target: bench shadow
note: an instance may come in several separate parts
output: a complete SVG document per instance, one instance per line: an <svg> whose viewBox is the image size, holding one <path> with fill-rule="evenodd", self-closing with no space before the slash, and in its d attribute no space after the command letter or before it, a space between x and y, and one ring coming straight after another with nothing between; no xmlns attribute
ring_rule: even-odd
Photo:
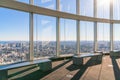
<svg viewBox="0 0 120 80"><path fill-rule="evenodd" d="M120 80L120 69L118 63L117 64L116 59L120 59L120 57L111 57L111 59L113 67L114 72L115 80Z"/></svg>
<svg viewBox="0 0 120 80"><path fill-rule="evenodd" d="M10 78L23 73L32 69L36 68L36 66L32 66L28 68L26 68L20 71L16 71L16 72L9 75L8 74L8 78Z"/></svg>
<svg viewBox="0 0 120 80"><path fill-rule="evenodd" d="M53 72L63 66L71 61L72 60L68 60L64 62L63 63L58 65L52 69L53 70L42 72L44 71L38 70L27 75L26 76L13 79L11 80L39 80L52 72ZM28 69L27 69L16 73L11 75L9 75L9 78L17 74L24 73L22 72L27 71L31 69L32 68Z"/></svg>
<svg viewBox="0 0 120 80"><path fill-rule="evenodd" d="M101 59L98 60L97 58L99 57L93 56L95 57L91 57L84 65L79 66L72 64L66 68L70 71L73 71L79 69L79 71L70 79L73 80L79 80L87 69L88 67L100 64L102 63L102 56Z"/></svg>

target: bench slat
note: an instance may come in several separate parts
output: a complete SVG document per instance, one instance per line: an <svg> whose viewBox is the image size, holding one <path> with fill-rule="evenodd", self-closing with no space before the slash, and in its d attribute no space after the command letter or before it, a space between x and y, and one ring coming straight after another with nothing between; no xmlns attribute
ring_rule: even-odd
<svg viewBox="0 0 120 80"><path fill-rule="evenodd" d="M82 54L75 56L72 57L77 57L75 58L80 57L82 58L83 57L89 57L102 55L102 53L93 53L95 54L91 53L85 53L87 54Z"/></svg>
<svg viewBox="0 0 120 80"><path fill-rule="evenodd" d="M101 53L85 53L87 54L82 54L74 56L73 57L73 64L78 65L83 65L83 58L90 57L92 57L97 56L99 59L99 55L101 58L103 54Z"/></svg>

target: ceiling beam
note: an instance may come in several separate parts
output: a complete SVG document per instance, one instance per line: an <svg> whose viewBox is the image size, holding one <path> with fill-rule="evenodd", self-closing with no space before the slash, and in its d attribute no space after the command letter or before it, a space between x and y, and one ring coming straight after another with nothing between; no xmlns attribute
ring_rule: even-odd
<svg viewBox="0 0 120 80"><path fill-rule="evenodd" d="M51 10L46 8L39 7L34 5L31 5L24 3L12 0L0 0L0 7L10 8L11 9L18 10L26 12L31 12L36 14L40 14L50 16L64 18L77 20L84 21L88 21L95 22L96 20L96 22L111 23L120 23L120 20L112 20L100 18L88 17L79 15L73 14L68 13L55 10Z"/></svg>

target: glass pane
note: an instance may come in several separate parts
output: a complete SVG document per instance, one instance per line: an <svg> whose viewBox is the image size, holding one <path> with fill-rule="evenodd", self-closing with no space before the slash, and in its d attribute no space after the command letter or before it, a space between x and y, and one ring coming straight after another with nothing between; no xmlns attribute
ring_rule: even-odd
<svg viewBox="0 0 120 80"><path fill-rule="evenodd" d="M66 12L69 13L76 14L76 0L60 0L60 11Z"/></svg>
<svg viewBox="0 0 120 80"><path fill-rule="evenodd" d="M29 54L29 14L24 12L17 11L3 8L0 8L0 65L4 64L8 64L24 61L26 61Z"/></svg>
<svg viewBox="0 0 120 80"><path fill-rule="evenodd" d="M76 21L75 20L65 19L60 19L60 47L61 47L60 52L61 56L63 54L75 54L76 52Z"/></svg>
<svg viewBox="0 0 120 80"><path fill-rule="evenodd" d="M109 52L110 50L110 42L109 44L110 40L110 24L106 23L98 23L98 51Z"/></svg>
<svg viewBox="0 0 120 80"><path fill-rule="evenodd" d="M120 32L120 24L114 24L114 50L120 50L120 34L119 36Z"/></svg>
<svg viewBox="0 0 120 80"><path fill-rule="evenodd" d="M113 19L118 20L120 20L120 0L113 0Z"/></svg>
<svg viewBox="0 0 120 80"><path fill-rule="evenodd" d="M34 55L35 59L39 59L47 57L52 57L56 55L56 18L47 16L39 15L35 14L34 17L35 23L34 28L35 26L34 31L35 29L34 33L35 31L34 36Z"/></svg>
<svg viewBox="0 0 120 80"><path fill-rule="evenodd" d="M41 7L51 9L56 10L56 0L34 0L34 4Z"/></svg>
<svg viewBox="0 0 120 80"><path fill-rule="evenodd" d="M25 3L28 3L29 5L29 0L14 0L17 1Z"/></svg>
<svg viewBox="0 0 120 80"><path fill-rule="evenodd" d="M93 0L80 0L80 15L88 16L93 17L93 11L94 7L93 4Z"/></svg>
<svg viewBox="0 0 120 80"><path fill-rule="evenodd" d="M109 19L110 17L110 0L97 0L97 17L100 18L104 18Z"/></svg>
<svg viewBox="0 0 120 80"><path fill-rule="evenodd" d="M80 22L80 52L82 53L93 52L94 46L94 26L93 22L81 21Z"/></svg>

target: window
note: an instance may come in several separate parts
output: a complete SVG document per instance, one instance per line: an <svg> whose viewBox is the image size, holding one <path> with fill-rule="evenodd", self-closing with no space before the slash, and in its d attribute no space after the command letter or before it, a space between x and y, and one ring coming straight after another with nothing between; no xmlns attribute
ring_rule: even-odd
<svg viewBox="0 0 120 80"><path fill-rule="evenodd" d="M5 64L15 63L18 62L25 61L29 58L27 58L29 54L29 14L24 12L17 11L3 8L0 8L0 29L1 27L0 32L0 65Z"/></svg>
<svg viewBox="0 0 120 80"><path fill-rule="evenodd" d="M60 11L66 12L69 13L76 14L76 0L60 0Z"/></svg>
<svg viewBox="0 0 120 80"><path fill-rule="evenodd" d="M97 16L98 18L102 18L109 19L110 17L110 0L97 0Z"/></svg>
<svg viewBox="0 0 120 80"><path fill-rule="evenodd" d="M65 19L61 18L60 21L60 49L61 47L60 51L60 55L67 54L75 54L76 52L76 32L77 34L76 29L76 21L75 20Z"/></svg>
<svg viewBox="0 0 120 80"><path fill-rule="evenodd" d="M34 0L34 4L41 7L51 9L56 10L56 0Z"/></svg>
<svg viewBox="0 0 120 80"><path fill-rule="evenodd" d="M114 28L113 26L114 30L113 33L114 31L114 50L120 50L120 34L119 36L120 32L120 24L114 24Z"/></svg>
<svg viewBox="0 0 120 80"><path fill-rule="evenodd" d="M110 24L106 23L98 23L98 51L109 52L110 50Z"/></svg>
<svg viewBox="0 0 120 80"><path fill-rule="evenodd" d="M93 1L94 0L80 0L80 15L93 17L93 12L94 8L93 4L94 6Z"/></svg>
<svg viewBox="0 0 120 80"><path fill-rule="evenodd" d="M82 53L93 52L94 46L94 26L93 22L81 21L80 22L80 52Z"/></svg>
<svg viewBox="0 0 120 80"><path fill-rule="evenodd" d="M25 3L28 3L29 5L29 0L15 0L17 1Z"/></svg>
<svg viewBox="0 0 120 80"><path fill-rule="evenodd" d="M113 19L118 20L120 20L120 0L113 0Z"/></svg>
<svg viewBox="0 0 120 80"><path fill-rule="evenodd" d="M34 29L34 33L35 31L34 36L34 55L35 59L38 59L48 57L52 57L56 55L56 18L47 16L39 15L35 14L34 17L35 22Z"/></svg>

